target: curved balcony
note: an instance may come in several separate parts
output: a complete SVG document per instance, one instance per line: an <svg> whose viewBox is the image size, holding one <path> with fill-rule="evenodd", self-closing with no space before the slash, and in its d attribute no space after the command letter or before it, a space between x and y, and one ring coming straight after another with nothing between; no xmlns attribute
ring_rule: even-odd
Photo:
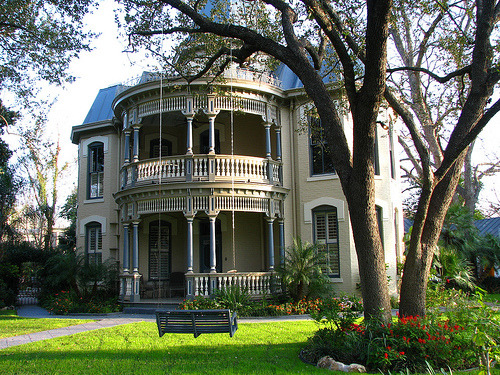
<svg viewBox="0 0 500 375"><path fill-rule="evenodd" d="M154 183L159 183L163 184L185 182L222 182L254 184L264 184L282 187L282 166L280 162L264 158L230 155L205 155L187 155L171 156L159 159L151 159L130 163L122 168L122 190L143 185L150 185Z"/></svg>

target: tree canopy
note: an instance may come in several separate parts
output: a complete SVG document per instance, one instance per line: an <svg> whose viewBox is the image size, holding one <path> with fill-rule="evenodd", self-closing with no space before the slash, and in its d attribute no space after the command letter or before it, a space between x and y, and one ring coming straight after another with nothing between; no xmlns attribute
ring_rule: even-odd
<svg viewBox="0 0 500 375"><path fill-rule="evenodd" d="M446 212L458 183L466 149L488 122L500 110L500 101L490 104L494 88L500 78L496 65L494 31L499 18L500 6L494 0L429 3L423 0L412 3L384 0L333 2L322 0L283 0L239 1L232 5L226 1L164 0L152 4L133 0L120 0L125 6L125 20L133 45L146 45L168 68L179 70L181 66L162 54L165 35L174 35L177 41L176 55L178 59L188 50L191 63L182 65L189 70L183 75L188 81L208 72L215 74L232 62L242 65L253 63L257 60L276 61L287 65L303 83L305 91L315 106L323 125L331 156L348 205L358 259L365 315L390 319L390 309L385 270L384 253L376 216L374 193L374 145L379 108L386 102L406 126L421 170L421 193L405 267L401 292L401 312L405 315L423 315L425 311L425 291L433 254ZM425 76L424 88L431 90L431 85L462 81L460 99L449 103L453 108L460 100L460 105L453 111L436 111L442 123L450 123L448 143L439 146L439 164L433 160L435 150L420 133L416 114L420 109L409 104L399 90L393 90L387 75L404 72L400 81L406 91L411 93L410 81ZM387 58L390 34L397 43L397 30L402 36L421 31L421 44L428 44L421 54L413 48L405 55L418 63L404 60L394 63ZM344 92L346 105L353 121L352 148L348 143L341 120L344 108L337 104L324 80L325 73L335 75ZM440 63L439 45L456 43L456 64L449 66ZM453 31L431 40L430 36L438 24ZM398 12L409 13L410 27L405 27ZM417 64L426 61L427 65Z"/></svg>
<svg viewBox="0 0 500 375"><path fill-rule="evenodd" d="M30 98L34 92L37 80L42 79L52 83L59 84L72 81L73 77L67 72L70 61L78 55L81 51L90 50L89 43L94 34L84 31L83 17L88 13L95 2L91 0L4 0L0 6L0 86L14 93L20 98Z"/></svg>

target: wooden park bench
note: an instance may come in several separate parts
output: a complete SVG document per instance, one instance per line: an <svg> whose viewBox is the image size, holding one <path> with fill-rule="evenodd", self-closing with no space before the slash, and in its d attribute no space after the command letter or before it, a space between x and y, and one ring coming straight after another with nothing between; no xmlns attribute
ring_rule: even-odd
<svg viewBox="0 0 500 375"><path fill-rule="evenodd" d="M231 338L233 336L238 327L236 313L231 314L230 310L156 310L156 317L160 338L166 333L193 333L195 338L204 333L229 333Z"/></svg>

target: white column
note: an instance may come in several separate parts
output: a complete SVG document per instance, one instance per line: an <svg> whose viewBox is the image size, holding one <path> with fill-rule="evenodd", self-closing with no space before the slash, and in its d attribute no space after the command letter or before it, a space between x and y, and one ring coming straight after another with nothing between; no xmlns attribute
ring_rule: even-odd
<svg viewBox="0 0 500 375"><path fill-rule="evenodd" d="M187 222L187 272L189 273L193 273L193 225L194 217L192 216L186 216Z"/></svg>
<svg viewBox="0 0 500 375"><path fill-rule="evenodd" d="M209 216L210 228L210 273L216 273L217 271L216 266L216 217L218 216Z"/></svg>
<svg viewBox="0 0 500 375"><path fill-rule="evenodd" d="M192 127L193 117L195 116L186 116L187 120L187 150L186 154L191 155L193 154L192 147L193 149L193 136Z"/></svg>
<svg viewBox="0 0 500 375"><path fill-rule="evenodd" d="M215 154L215 115L209 115L209 154Z"/></svg>

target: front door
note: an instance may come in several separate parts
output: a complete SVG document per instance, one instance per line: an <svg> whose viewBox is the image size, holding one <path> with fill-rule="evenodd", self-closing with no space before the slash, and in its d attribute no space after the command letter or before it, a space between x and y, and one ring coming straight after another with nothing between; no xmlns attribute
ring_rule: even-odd
<svg viewBox="0 0 500 375"><path fill-rule="evenodd" d="M200 273L210 273L210 224L208 218L200 220ZM222 243L221 222L217 218L215 227L216 249L216 269L218 273L222 272Z"/></svg>

